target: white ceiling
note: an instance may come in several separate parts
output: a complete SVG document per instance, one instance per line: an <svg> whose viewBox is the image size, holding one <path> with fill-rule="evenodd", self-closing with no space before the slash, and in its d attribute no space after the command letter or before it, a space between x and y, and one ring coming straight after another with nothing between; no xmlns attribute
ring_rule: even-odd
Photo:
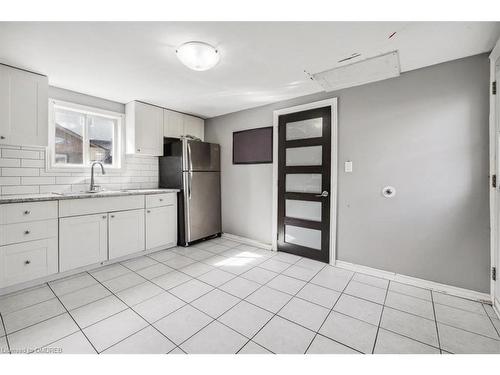
<svg viewBox="0 0 500 375"><path fill-rule="evenodd" d="M246 22L133 22L125 23L67 22L0 22L0 62L20 67L48 75L51 85L125 103L136 99L204 117L210 117L321 91L317 84L308 79L304 71L314 73L339 66L338 61L355 53L361 54L355 61L393 50L399 50L402 71L407 71L491 50L500 33L500 23L496 22ZM175 57L175 47L189 40L200 40L213 44L221 52L221 61L213 70L202 72L192 71L183 66Z"/></svg>

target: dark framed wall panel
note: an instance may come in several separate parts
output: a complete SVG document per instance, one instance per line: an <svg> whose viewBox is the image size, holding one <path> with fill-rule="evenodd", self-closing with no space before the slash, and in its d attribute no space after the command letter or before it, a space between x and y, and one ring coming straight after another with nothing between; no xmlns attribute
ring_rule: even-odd
<svg viewBox="0 0 500 375"><path fill-rule="evenodd" d="M233 132L233 142L232 146L233 154L233 164L269 164L273 162L273 126L265 127Z"/></svg>

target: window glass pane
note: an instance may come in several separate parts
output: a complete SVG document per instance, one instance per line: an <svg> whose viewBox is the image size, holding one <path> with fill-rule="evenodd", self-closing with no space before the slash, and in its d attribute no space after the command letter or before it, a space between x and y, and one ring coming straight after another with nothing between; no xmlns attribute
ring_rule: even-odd
<svg viewBox="0 0 500 375"><path fill-rule="evenodd" d="M80 113L60 108L55 108L55 164L83 164L83 140L85 121L85 115Z"/></svg>
<svg viewBox="0 0 500 375"><path fill-rule="evenodd" d="M321 221L321 209L322 203L315 201L311 201L289 200L287 199L285 202L285 216L288 217L308 220L317 221Z"/></svg>
<svg viewBox="0 0 500 375"><path fill-rule="evenodd" d="M322 117L318 118L286 123L286 140L304 139L320 137L322 136Z"/></svg>
<svg viewBox="0 0 500 375"><path fill-rule="evenodd" d="M321 231L319 230L300 227L289 225L285 225L285 242L307 247L312 249L321 250Z"/></svg>
<svg viewBox="0 0 500 375"><path fill-rule="evenodd" d="M322 146L311 146L307 147L286 148L286 166L317 166L322 164Z"/></svg>
<svg viewBox="0 0 500 375"><path fill-rule="evenodd" d="M90 148L89 153L90 162L99 161L110 166L113 162L114 127L115 129L116 120L99 116L93 115L88 117L89 131L89 144Z"/></svg>
<svg viewBox="0 0 500 375"><path fill-rule="evenodd" d="M286 192L318 193L321 193L322 185L322 174L286 174Z"/></svg>

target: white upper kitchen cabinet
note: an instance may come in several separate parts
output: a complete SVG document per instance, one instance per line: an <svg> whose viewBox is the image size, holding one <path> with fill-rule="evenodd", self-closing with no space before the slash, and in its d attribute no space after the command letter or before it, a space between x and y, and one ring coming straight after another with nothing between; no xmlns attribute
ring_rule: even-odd
<svg viewBox="0 0 500 375"><path fill-rule="evenodd" d="M136 101L126 104L126 152L129 154L136 154L154 156L163 156L163 108Z"/></svg>
<svg viewBox="0 0 500 375"><path fill-rule="evenodd" d="M131 210L116 212L109 213L109 260L146 250L145 249L145 217L144 209L140 209L136 210Z"/></svg>
<svg viewBox="0 0 500 375"><path fill-rule="evenodd" d="M0 144L35 146L48 146L48 78L44 76L0 64Z"/></svg>
<svg viewBox="0 0 500 375"><path fill-rule="evenodd" d="M184 115L184 135L191 136L204 140L204 120L197 117L186 115Z"/></svg>

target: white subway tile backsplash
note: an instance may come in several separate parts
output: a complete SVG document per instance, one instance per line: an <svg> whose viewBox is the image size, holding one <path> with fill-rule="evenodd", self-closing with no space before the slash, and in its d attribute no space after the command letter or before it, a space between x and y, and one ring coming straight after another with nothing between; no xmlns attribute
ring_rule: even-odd
<svg viewBox="0 0 500 375"><path fill-rule="evenodd" d="M48 193L53 192L59 193L73 191L80 191L88 189L90 181L90 170L85 169L80 172L56 171L46 171L45 166L45 152L44 148L12 146L1 146L0 147L0 195ZM119 170L107 168L104 176L98 170L95 176L95 183L108 190L123 189L158 188L158 157L127 155L124 160L123 168Z"/></svg>

